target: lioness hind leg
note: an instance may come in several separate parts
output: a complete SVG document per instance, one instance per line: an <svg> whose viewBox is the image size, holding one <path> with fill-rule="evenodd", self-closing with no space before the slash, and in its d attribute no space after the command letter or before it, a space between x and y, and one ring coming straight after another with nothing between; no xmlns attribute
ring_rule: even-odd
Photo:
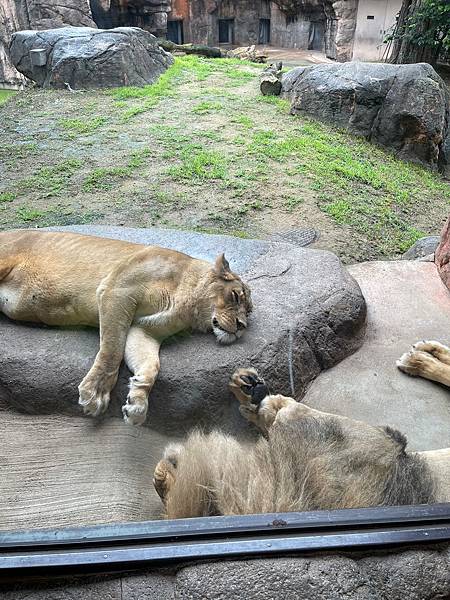
<svg viewBox="0 0 450 600"><path fill-rule="evenodd" d="M441 383L450 387L450 366L435 358L430 353L416 350L403 354L396 364L398 368L402 371L412 376L418 376Z"/></svg>
<svg viewBox="0 0 450 600"><path fill-rule="evenodd" d="M431 340L424 340L420 341L413 345L413 350L419 351L426 352L430 354L440 361L445 364L450 365L450 348L437 341Z"/></svg>

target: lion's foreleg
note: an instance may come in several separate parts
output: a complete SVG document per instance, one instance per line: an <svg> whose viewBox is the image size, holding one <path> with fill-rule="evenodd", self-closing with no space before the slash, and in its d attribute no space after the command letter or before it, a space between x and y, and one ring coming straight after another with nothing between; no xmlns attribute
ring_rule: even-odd
<svg viewBox="0 0 450 600"><path fill-rule="evenodd" d="M125 354L125 359L128 366L134 375L130 379L130 388L126 403L123 407L123 412L125 421L132 424L142 424L145 420L147 414L148 404L148 396L153 386L159 372L160 365L159 358L159 353L160 343L145 332L142 328L133 326L129 331L126 343Z"/></svg>
<svg viewBox="0 0 450 600"><path fill-rule="evenodd" d="M106 410L110 397L110 393L116 383L120 364L124 355L125 346L128 332L135 313L136 304L124 290L112 290L105 288L99 290L97 297L99 312L100 334L100 348L93 365L79 386L79 402L85 413L95 416Z"/></svg>
<svg viewBox="0 0 450 600"><path fill-rule="evenodd" d="M418 350L414 350L404 354L397 362L397 365L400 370L412 376L417 376L431 380L445 385L450 387L450 365L443 363L432 355L427 352Z"/></svg>

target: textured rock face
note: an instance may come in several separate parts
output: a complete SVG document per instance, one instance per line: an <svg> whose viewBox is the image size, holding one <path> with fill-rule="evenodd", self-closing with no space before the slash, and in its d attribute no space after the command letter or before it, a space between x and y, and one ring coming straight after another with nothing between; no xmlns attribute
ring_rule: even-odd
<svg viewBox="0 0 450 600"><path fill-rule="evenodd" d="M118 28L110 30L100 30L84 27L78 28L64 28L41 31L23 31L13 34L10 49L11 59L18 70L42 87L64 88L67 82L73 89L111 87L129 85L142 85L153 83L158 77L173 61L171 55L160 49L154 36L147 32L137 28ZM41 50L37 59L41 59L37 65L33 56L35 50Z"/></svg>
<svg viewBox="0 0 450 600"><path fill-rule="evenodd" d="M435 253L435 262L442 280L450 291L450 215L441 233L441 238L440 243Z"/></svg>
<svg viewBox="0 0 450 600"><path fill-rule="evenodd" d="M349 132L360 135L393 151L399 158L416 162L448 173L450 156L450 114L448 89L443 81L429 64L399 65L354 62L341 64L327 64L293 69L284 76L282 93L292 99L291 113L305 113L324 121L346 128Z"/></svg>
<svg viewBox="0 0 450 600"><path fill-rule="evenodd" d="M231 265L251 286L255 309L248 329L240 341L230 346L219 346L211 334L188 336L163 345L161 352L161 372L151 393L147 425L164 434L182 434L194 426L217 427L238 433L247 427L227 386L231 374L238 367L252 365L265 375L277 391L300 398L311 380L323 369L328 368L356 350L361 345L364 332L366 309L359 287L343 268L336 256L328 252L303 249L286 244L159 230L130 230L123 228L104 228L72 227L68 230L121 238L143 243L164 245L210 261L224 250ZM32 326L0 318L2 349L0 356L0 404L6 409L29 413L49 413L82 414L77 402L77 386L91 365L98 348L98 332L92 329L72 330ZM123 367L108 414L121 416L120 406L126 397L129 372Z"/></svg>
<svg viewBox="0 0 450 600"><path fill-rule="evenodd" d="M0 3L0 85L9 85L14 86L23 85L25 79L15 68L11 62L8 51L8 47L13 33L20 30L56 28L66 25L96 27L91 17L89 0L60 0L56 2L50 2L43 0L5 0Z"/></svg>

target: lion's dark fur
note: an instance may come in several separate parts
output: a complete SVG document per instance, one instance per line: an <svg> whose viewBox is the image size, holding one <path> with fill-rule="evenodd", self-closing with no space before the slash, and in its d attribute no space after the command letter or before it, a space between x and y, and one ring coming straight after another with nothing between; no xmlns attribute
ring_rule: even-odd
<svg viewBox="0 0 450 600"><path fill-rule="evenodd" d="M386 505L429 503L434 501L434 481L427 463L417 455L405 452L406 438L396 430L372 426L345 418L315 411L301 405L288 419L277 419L269 430L266 438L262 437L255 443L246 444L218 432L207 434L196 432L190 435L184 445L179 447L175 482L166 499L166 510L168 518L202 516L213 514L237 514L347 508Z"/></svg>

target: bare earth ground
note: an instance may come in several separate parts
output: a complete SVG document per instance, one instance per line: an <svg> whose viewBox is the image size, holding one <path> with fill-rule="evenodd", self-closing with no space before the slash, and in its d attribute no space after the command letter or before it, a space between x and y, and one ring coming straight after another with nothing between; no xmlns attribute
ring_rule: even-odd
<svg viewBox="0 0 450 600"><path fill-rule="evenodd" d="M287 101L258 94L258 75L262 66L228 60L208 60L195 57L180 57L156 85L145 88L81 92L31 90L16 94L0 107L0 229L86 223L118 224L146 227L154 225L263 238L287 229L313 227L321 233L316 246L334 251L346 262L397 256L422 235L438 233L449 211L449 187L437 175L398 161L380 149L314 121L290 115Z"/></svg>

